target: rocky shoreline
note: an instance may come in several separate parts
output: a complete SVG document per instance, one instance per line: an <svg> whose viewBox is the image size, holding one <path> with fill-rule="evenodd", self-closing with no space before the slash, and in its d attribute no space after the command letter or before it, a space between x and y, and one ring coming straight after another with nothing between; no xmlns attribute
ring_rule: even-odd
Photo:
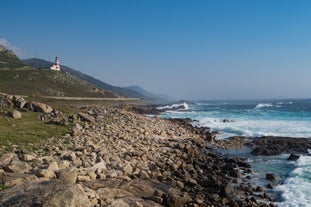
<svg viewBox="0 0 311 207"><path fill-rule="evenodd" d="M273 206L272 200L261 187L251 185L250 178L251 170L250 166L245 160L235 157L223 156L207 146L207 142L214 143L213 134L207 129L191 127L188 120L169 120L161 119L157 116L149 117L134 112L130 109L122 109L111 107L86 107L70 119L73 123L72 131L61 138L52 138L47 141L33 145L33 150L14 148L10 151L0 155L0 184L5 187L0 192L0 206L125 206L194 206ZM48 120L42 120L52 124L61 124ZM57 114L53 119L57 119Z"/></svg>

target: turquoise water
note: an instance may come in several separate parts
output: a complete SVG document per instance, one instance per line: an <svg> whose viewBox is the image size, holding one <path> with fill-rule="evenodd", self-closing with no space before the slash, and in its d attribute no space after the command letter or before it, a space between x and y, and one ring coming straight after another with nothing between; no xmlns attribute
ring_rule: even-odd
<svg viewBox="0 0 311 207"><path fill-rule="evenodd" d="M218 139L224 139L232 136L241 135L252 137L265 136L275 136L296 137L311 138L311 99L304 100L263 100L241 101L200 101L189 103L181 103L173 105L168 105L160 108L168 111L161 116L168 118L189 118L196 120L193 125L209 127L213 130L221 132L217 136ZM271 191L278 199L277 205L290 207L299 206L311 206L311 156L301 156L297 161L293 162L287 161L288 154L283 155L267 157L251 157L248 159L252 166L254 173L254 178L253 183L264 186L268 183L265 179L265 173L275 173L279 180L276 187ZM182 105L185 109L175 111L171 108Z"/></svg>

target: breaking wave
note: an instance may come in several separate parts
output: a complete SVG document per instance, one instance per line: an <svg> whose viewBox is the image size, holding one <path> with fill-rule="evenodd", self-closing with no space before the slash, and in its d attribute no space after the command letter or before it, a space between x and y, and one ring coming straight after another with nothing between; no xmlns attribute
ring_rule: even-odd
<svg viewBox="0 0 311 207"><path fill-rule="evenodd" d="M170 105L168 105L157 107L158 110L189 110L189 105L185 102L181 103L178 103Z"/></svg>
<svg viewBox="0 0 311 207"><path fill-rule="evenodd" d="M255 108L255 109L259 109L267 107L273 107L274 105L273 104L265 103L260 103L256 105Z"/></svg>

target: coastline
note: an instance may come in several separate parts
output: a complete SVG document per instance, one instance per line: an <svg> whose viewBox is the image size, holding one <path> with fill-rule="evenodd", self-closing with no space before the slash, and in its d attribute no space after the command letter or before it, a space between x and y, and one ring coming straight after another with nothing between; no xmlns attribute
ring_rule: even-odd
<svg viewBox="0 0 311 207"><path fill-rule="evenodd" d="M63 191L78 192L80 201L74 196L68 199L79 206L142 206L272 206L272 200L260 187L250 185L250 178L251 171L249 163L240 158L223 156L206 146L207 141L206 137L207 131L201 131L177 120L165 120L156 116L148 117L136 113L131 110L111 107L87 107L83 112L88 115L82 118L77 115L76 120L80 120L75 123L71 133L60 139L54 138L35 146L33 151L12 148L12 152L6 153L1 156L1 173L4 178L4 184L11 187L0 192L0 202L2 206L10 206L22 201L28 203L32 193L37 193L39 197L43 192L59 202L65 202L47 189L52 186L66 185ZM17 192L23 192L19 200L11 201ZM86 121L88 116L93 117L94 122ZM25 166L15 171L14 166ZM39 203L50 202L38 199Z"/></svg>

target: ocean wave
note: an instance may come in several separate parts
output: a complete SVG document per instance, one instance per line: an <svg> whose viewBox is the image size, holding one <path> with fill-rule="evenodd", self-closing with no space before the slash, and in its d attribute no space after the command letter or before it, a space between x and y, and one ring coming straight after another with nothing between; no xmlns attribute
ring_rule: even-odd
<svg viewBox="0 0 311 207"><path fill-rule="evenodd" d="M256 105L255 108L255 109L259 109L267 107L272 107L275 105L268 103L260 103Z"/></svg>
<svg viewBox="0 0 311 207"><path fill-rule="evenodd" d="M171 109L184 110L189 110L189 105L185 102L181 103L178 103L170 105L160 106L162 107L157 107L157 109L162 110L171 110L169 109L173 110Z"/></svg>
<svg viewBox="0 0 311 207"><path fill-rule="evenodd" d="M290 173L290 177L285 180L284 184L277 186L276 189L277 190L282 192L282 195L283 201L276 204L279 206L305 206L303 207L311 206L311 175L310 177L311 171L311 157L309 156L302 156L296 161L295 166L296 168Z"/></svg>

